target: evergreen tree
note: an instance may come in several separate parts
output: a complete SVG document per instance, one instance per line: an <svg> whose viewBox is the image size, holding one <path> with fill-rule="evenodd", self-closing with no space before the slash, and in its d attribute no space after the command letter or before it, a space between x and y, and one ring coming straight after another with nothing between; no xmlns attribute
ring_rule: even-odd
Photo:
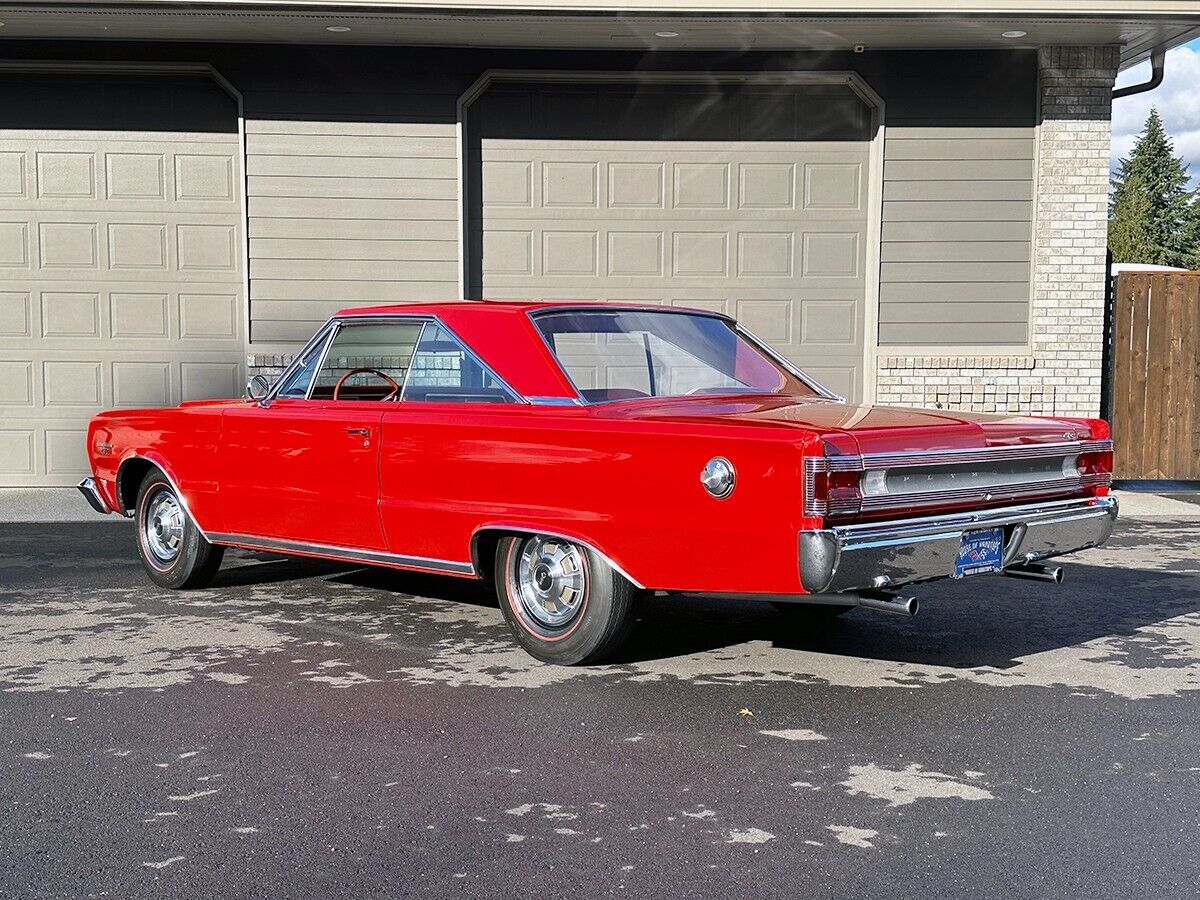
<svg viewBox="0 0 1200 900"><path fill-rule="evenodd" d="M1120 199L1113 199L1108 226L1108 246L1114 262L1160 263L1161 255L1149 237L1148 230L1152 209L1143 181L1138 175L1131 175L1120 187Z"/></svg>
<svg viewBox="0 0 1200 900"><path fill-rule="evenodd" d="M1137 262L1193 268L1200 267L1200 205L1197 201L1197 192L1188 189L1189 177L1186 164L1175 155L1172 141L1166 133L1156 109L1152 108L1144 128L1129 156L1121 160L1110 200L1109 240L1114 262Z"/></svg>

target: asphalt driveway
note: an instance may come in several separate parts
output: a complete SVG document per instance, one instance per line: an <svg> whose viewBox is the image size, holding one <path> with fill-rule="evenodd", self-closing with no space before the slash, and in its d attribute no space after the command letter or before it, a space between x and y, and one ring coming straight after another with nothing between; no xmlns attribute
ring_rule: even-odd
<svg viewBox="0 0 1200 900"><path fill-rule="evenodd" d="M994 577L922 588L922 612L914 621L860 610L820 630L795 629L767 605L649 599L632 643L615 664L582 670L544 667L512 648L491 595L465 582L234 553L214 588L188 593L161 592L142 577L127 523L0 525L0 897L723 897L1195 897L1200 878L1200 522L1125 520L1110 546L1073 558L1063 587Z"/></svg>

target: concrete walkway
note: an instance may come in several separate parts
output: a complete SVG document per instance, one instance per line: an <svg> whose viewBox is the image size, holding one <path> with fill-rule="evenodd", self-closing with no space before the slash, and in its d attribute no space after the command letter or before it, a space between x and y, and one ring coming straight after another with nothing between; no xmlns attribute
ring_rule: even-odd
<svg viewBox="0 0 1200 900"><path fill-rule="evenodd" d="M99 521L119 522L124 520L117 516L103 516L94 512L75 488L46 488L12 489L0 489L0 522L76 522ZM1115 494L1121 499L1121 516L1131 518L1200 519L1200 494L1183 494L1165 495L1123 491L1119 491Z"/></svg>

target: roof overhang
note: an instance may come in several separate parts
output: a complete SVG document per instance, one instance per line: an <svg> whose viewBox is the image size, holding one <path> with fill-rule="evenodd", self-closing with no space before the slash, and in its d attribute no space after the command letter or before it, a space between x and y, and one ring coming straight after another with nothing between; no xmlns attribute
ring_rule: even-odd
<svg viewBox="0 0 1200 900"><path fill-rule="evenodd" d="M922 4L885 0L860 0L856 4L829 0L737 2L733 0L629 0L601 5L592 0L441 0L435 3L400 0L312 0L261 0L251 3L228 0L135 0L119 3L90 0L47 0L41 3L0 4L0 43L11 39L278 42L312 44L353 44L669 50L794 50L977 49L1032 48L1059 44L1120 46L1123 67L1142 60L1155 48L1171 48L1200 35L1200 1L1158 0L1137 4L1122 0L1046 0L1040 3L969 0L935 0Z"/></svg>

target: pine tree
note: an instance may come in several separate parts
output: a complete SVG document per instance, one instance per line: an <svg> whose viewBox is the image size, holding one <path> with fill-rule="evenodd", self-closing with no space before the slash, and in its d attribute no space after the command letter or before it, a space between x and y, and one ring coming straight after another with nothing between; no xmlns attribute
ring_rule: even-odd
<svg viewBox="0 0 1200 900"><path fill-rule="evenodd" d="M1120 187L1120 197L1113 200L1108 226L1108 246L1114 262L1132 262L1165 264L1160 262L1161 255L1149 237L1148 230L1152 208L1142 178L1133 174Z"/></svg>
<svg viewBox="0 0 1200 900"><path fill-rule="evenodd" d="M1109 240L1114 262L1137 262L1193 268L1200 267L1200 205L1197 201L1197 192L1188 189L1189 177L1186 164L1174 153L1173 143L1165 131L1156 109L1152 108L1143 131L1139 136L1129 157L1121 159L1110 202Z"/></svg>

